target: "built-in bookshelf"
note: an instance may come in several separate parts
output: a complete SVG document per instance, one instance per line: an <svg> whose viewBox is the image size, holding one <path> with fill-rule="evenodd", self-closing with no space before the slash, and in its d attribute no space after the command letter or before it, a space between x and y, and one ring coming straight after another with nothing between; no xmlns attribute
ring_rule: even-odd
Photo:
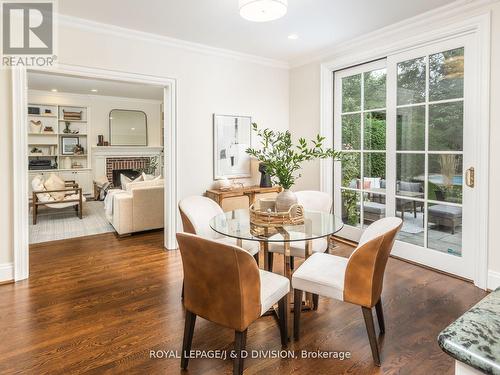
<svg viewBox="0 0 500 375"><path fill-rule="evenodd" d="M88 107L29 103L28 108L27 120L28 144L27 152L30 171L81 170L90 168L89 143L87 139L90 127L88 119Z"/></svg>

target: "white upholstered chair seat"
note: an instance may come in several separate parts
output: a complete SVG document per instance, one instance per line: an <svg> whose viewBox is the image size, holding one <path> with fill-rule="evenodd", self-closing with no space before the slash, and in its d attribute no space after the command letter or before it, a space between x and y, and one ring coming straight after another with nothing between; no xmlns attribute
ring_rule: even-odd
<svg viewBox="0 0 500 375"><path fill-rule="evenodd" d="M267 311L290 291L290 283L288 279L280 275L270 272L262 270L259 270L260 276L260 282L261 286L260 290L261 310L261 316Z"/></svg>
<svg viewBox="0 0 500 375"><path fill-rule="evenodd" d="M304 262L292 275L292 282L293 288L331 298L343 301L344 283L344 278L347 265L349 259L324 253L315 253L307 259Z"/></svg>
<svg viewBox="0 0 500 375"><path fill-rule="evenodd" d="M242 248L248 252L253 256L259 253L259 243L255 241L244 241L246 240L242 241ZM215 241L234 246L237 245L237 241L235 238L225 237L222 237L214 239Z"/></svg>
<svg viewBox="0 0 500 375"><path fill-rule="evenodd" d="M305 253L306 241L295 241L290 243L290 250L291 256L305 258ZM312 253L324 253L328 248L328 240L325 238L320 238L312 240ZM278 253L284 253L284 243L280 242L276 243L269 243L269 252ZM291 236L293 238L293 232Z"/></svg>

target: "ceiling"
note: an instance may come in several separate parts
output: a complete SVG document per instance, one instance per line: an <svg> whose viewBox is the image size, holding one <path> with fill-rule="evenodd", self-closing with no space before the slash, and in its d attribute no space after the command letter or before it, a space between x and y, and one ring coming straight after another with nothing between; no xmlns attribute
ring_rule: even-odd
<svg viewBox="0 0 500 375"><path fill-rule="evenodd" d="M120 97L140 99L163 100L163 89L160 87L131 83L119 82L121 81L91 79L57 74L28 72L28 88L31 90L37 90L50 91L55 89L59 92L88 95L98 95ZM98 90L94 93L92 90Z"/></svg>
<svg viewBox="0 0 500 375"><path fill-rule="evenodd" d="M452 2L455 0L420 0L416 1L400 0L289 0L288 13L281 19L265 23L255 23L242 19L239 15L238 0L88 0L65 0L59 2L59 13L122 27L151 33L283 61L293 62L318 53L330 46ZM296 40L290 40L287 36L294 33L300 37Z"/></svg>

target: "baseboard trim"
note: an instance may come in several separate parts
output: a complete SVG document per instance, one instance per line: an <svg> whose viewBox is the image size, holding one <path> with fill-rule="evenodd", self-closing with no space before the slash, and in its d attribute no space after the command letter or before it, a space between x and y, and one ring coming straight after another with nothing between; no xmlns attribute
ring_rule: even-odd
<svg viewBox="0 0 500 375"><path fill-rule="evenodd" d="M495 290L496 288L500 287L500 272L489 270L488 272L487 289L491 290Z"/></svg>
<svg viewBox="0 0 500 375"><path fill-rule="evenodd" d="M13 263L1 263L0 266L0 283L12 281L14 280L14 270Z"/></svg>

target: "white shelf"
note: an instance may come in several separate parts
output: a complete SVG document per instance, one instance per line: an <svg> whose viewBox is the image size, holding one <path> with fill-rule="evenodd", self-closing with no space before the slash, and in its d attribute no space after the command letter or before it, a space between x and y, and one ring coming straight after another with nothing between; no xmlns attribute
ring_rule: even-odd
<svg viewBox="0 0 500 375"><path fill-rule="evenodd" d="M47 118L56 118L59 116L55 115L46 115L40 114L42 115L32 114L28 114L28 117L32 117Z"/></svg>
<svg viewBox="0 0 500 375"><path fill-rule="evenodd" d="M88 136L90 123L89 112L89 107L85 106L72 105L42 104L29 103L28 107L36 107L40 108L40 114L28 114L28 147L27 152L29 160L40 159L45 158L54 161L63 160L67 157L78 164L82 164L82 168L77 168L65 169L60 162L57 168L41 169L29 170L30 173L53 172L88 172L92 170L90 167L90 148ZM82 155L64 155L59 153L62 152L61 142L64 137L71 137L78 138L81 145L87 149L87 153ZM33 121L40 119L44 125L51 124L55 132L49 133L30 133L29 119L33 119ZM81 119L64 119L63 110L77 112L81 112ZM29 153L34 146L42 149L44 155L31 154ZM79 133L64 133L65 123L73 124L68 129L79 131ZM52 111L49 115L44 113L45 109ZM55 155L49 155L51 150L55 151Z"/></svg>
<svg viewBox="0 0 500 375"><path fill-rule="evenodd" d="M79 171L89 171L92 169L90 168L74 168L70 169L48 169L32 170L28 170L28 173L32 173L45 172L43 173L50 172L60 172Z"/></svg>

